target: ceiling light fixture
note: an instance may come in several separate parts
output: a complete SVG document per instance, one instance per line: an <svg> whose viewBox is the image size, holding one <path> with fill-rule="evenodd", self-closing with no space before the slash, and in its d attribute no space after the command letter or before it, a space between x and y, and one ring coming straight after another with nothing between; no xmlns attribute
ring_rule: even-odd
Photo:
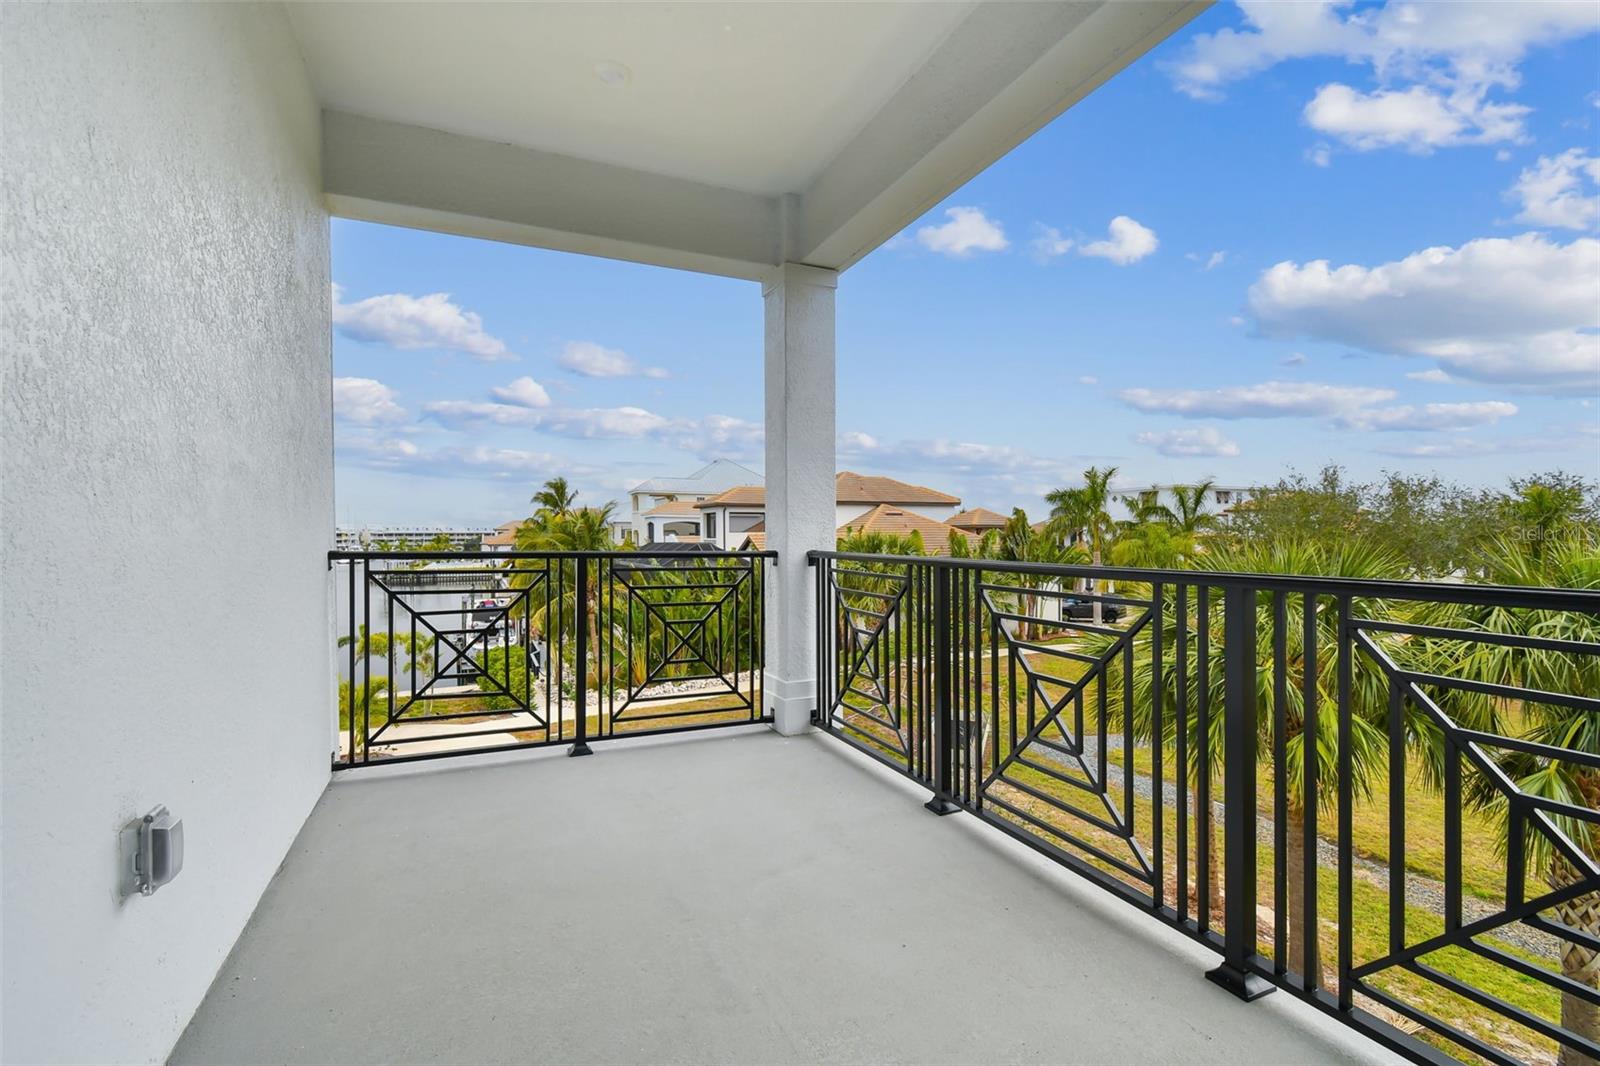
<svg viewBox="0 0 1600 1066"><path fill-rule="evenodd" d="M610 87L617 88L627 84L631 77L631 72L625 65L612 61L603 61L595 64L593 69L595 75L601 82Z"/></svg>

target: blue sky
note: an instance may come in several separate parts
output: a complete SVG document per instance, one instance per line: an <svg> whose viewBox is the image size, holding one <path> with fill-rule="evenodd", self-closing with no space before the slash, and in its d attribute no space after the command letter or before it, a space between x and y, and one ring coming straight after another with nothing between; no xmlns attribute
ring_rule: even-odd
<svg viewBox="0 0 1600 1066"><path fill-rule="evenodd" d="M842 276L838 293L839 466L930 484L992 509L1041 508L1040 496L1092 464L1118 466L1122 485L1209 477L1249 485L1337 460L1360 478L1395 469L1484 485L1555 467L1600 478L1600 9L1593 5L1303 5L1217 5ZM761 468L761 297L752 283L336 219L333 228L338 522L490 524L525 515L530 491L549 476L568 475L588 502L609 501L646 476L682 474L719 455Z"/></svg>

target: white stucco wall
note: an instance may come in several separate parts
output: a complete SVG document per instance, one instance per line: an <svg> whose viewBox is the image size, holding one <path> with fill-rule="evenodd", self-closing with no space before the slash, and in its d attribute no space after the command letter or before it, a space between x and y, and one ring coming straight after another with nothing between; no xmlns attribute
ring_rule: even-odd
<svg viewBox="0 0 1600 1066"><path fill-rule="evenodd" d="M319 192L319 119L296 45L280 8L230 5L6 5L0 8L0 201L3 205L3 454L0 465L3 626L0 630L0 747L3 751L3 1057L6 1062L162 1060L185 1025L327 780L331 674L325 553L333 537L327 223ZM187 826L186 869L155 897L117 900L117 828L156 803L167 803Z"/></svg>

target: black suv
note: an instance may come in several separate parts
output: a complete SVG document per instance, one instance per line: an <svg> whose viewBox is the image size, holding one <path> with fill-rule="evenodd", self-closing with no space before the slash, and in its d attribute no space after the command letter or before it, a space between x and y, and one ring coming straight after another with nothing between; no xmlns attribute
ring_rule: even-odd
<svg viewBox="0 0 1600 1066"><path fill-rule="evenodd" d="M1076 621L1092 621L1094 614L1094 602L1077 597L1068 597L1063 600L1063 611L1065 619ZM1101 620L1112 623L1119 621L1122 615L1121 607L1114 604L1101 604Z"/></svg>

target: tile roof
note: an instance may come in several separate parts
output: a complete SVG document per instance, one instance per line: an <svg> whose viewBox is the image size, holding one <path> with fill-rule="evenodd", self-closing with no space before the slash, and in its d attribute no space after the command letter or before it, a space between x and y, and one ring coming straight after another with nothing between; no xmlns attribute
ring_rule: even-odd
<svg viewBox="0 0 1600 1066"><path fill-rule="evenodd" d="M963 532L946 523L937 521L889 504L882 504L838 529L838 535L844 535L850 532L906 536L915 531L921 536L924 551L931 555L945 555L949 553L949 541L952 533L965 536Z"/></svg>
<svg viewBox="0 0 1600 1066"><path fill-rule="evenodd" d="M720 459L708 464L687 477L661 477L649 479L634 486L629 493L702 493L719 491L735 485L761 480L760 474L730 460Z"/></svg>
<svg viewBox="0 0 1600 1066"><path fill-rule="evenodd" d="M962 512L946 520L947 524L962 529L979 531L994 528L1003 528L1009 519L994 511L983 508L974 508Z"/></svg>
<svg viewBox="0 0 1600 1066"><path fill-rule="evenodd" d="M707 499L698 502L692 505L700 509L731 506L764 506L764 487L760 485L741 485L730 488Z"/></svg>
<svg viewBox="0 0 1600 1066"><path fill-rule="evenodd" d="M845 470L836 475L836 503L850 503L960 506L960 498L923 486L910 484L886 477L860 475ZM699 508L733 506L764 506L764 487L760 485L742 485L734 487L698 503Z"/></svg>
<svg viewBox="0 0 1600 1066"><path fill-rule="evenodd" d="M696 501L681 500L664 502L649 510L642 512L641 517L674 515L679 516L696 516Z"/></svg>
<svg viewBox="0 0 1600 1066"><path fill-rule="evenodd" d="M886 477L862 475L844 470L837 475L837 502L844 503L932 504L960 505L960 498L923 486L910 484Z"/></svg>
<svg viewBox="0 0 1600 1066"><path fill-rule="evenodd" d="M495 533L482 538L481 544L483 548L506 547L514 547L516 534L526 520L518 520L497 526Z"/></svg>
<svg viewBox="0 0 1600 1066"><path fill-rule="evenodd" d="M766 535L764 531L752 530L747 532L744 539L741 543L741 551L746 544L749 550L766 551Z"/></svg>

